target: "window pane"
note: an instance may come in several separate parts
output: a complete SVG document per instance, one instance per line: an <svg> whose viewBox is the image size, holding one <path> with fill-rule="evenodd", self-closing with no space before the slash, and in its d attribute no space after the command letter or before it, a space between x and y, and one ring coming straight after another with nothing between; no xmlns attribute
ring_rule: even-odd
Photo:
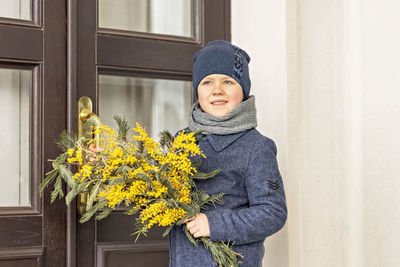
<svg viewBox="0 0 400 267"><path fill-rule="evenodd" d="M0 207L10 206L30 206L30 146L29 136L30 112L31 71L22 70L0 69L0 119L2 126L0 129L0 168L1 172L0 177Z"/></svg>
<svg viewBox="0 0 400 267"><path fill-rule="evenodd" d="M192 1L188 0L115 0L99 0L99 27L105 28L153 33L179 36L192 37Z"/></svg>
<svg viewBox="0 0 400 267"><path fill-rule="evenodd" d="M32 5L31 0L0 0L0 17L12 18L17 19L28 20L32 20L31 11L31 7Z"/></svg>
<svg viewBox="0 0 400 267"><path fill-rule="evenodd" d="M187 120L188 114L191 104L191 82L185 81L140 78L116 76L104 75L100 75L99 80L99 115L102 122L115 128L117 127L113 117L115 115L125 116L132 129L137 121L146 128L147 132L154 137L163 130L168 130L173 134L187 126Z"/></svg>

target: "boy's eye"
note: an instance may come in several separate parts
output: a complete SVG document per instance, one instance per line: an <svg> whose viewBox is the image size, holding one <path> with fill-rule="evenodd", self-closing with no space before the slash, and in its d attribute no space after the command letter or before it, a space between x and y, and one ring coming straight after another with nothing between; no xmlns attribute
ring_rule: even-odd
<svg viewBox="0 0 400 267"><path fill-rule="evenodd" d="M234 83L230 80L226 80L225 82L224 80L224 84L232 84Z"/></svg>
<svg viewBox="0 0 400 267"><path fill-rule="evenodd" d="M211 81L204 81L203 80L202 85L210 85L211 83Z"/></svg>

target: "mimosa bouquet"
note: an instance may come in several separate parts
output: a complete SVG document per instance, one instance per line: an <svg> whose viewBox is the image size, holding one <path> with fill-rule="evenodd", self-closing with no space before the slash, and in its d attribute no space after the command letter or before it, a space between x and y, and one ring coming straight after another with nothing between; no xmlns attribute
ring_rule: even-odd
<svg viewBox="0 0 400 267"><path fill-rule="evenodd" d="M197 246L198 241L202 242L212 253L216 262L220 266L238 266L238 259L241 255L233 252L229 243L213 242L208 238L194 238L185 227L184 221L198 214L209 205L223 204L223 193L209 196L206 192L197 189L193 179L208 179L216 175L219 169L207 174L196 171L200 163L190 160L196 156L205 157L197 144L196 133L180 132L175 138L166 131L161 133L159 142L149 137L144 128L137 124L133 130L136 134L129 141L127 136L130 128L125 120L115 115L118 126L117 130L101 124L92 128L91 138L78 138L67 132L63 132L58 143L64 152L52 161L53 170L49 171L40 186L40 193L55 179L54 188L51 194L51 201L65 196L62 187L62 179L71 188L65 198L67 206L78 195L86 195L86 205L80 223L87 222L93 215L97 219L102 219L106 217L115 209L121 206L126 206L126 213L130 215L139 213L136 223L136 236L147 233L150 228L155 225L166 227L164 236L168 234L174 225L182 226L189 240ZM70 169L71 165L77 165L77 171L73 173Z"/></svg>

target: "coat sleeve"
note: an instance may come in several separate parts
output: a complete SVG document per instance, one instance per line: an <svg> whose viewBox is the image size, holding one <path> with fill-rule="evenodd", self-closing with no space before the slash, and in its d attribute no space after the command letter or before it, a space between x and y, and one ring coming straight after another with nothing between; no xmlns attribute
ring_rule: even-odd
<svg viewBox="0 0 400 267"><path fill-rule="evenodd" d="M287 210L284 189L276 158L277 151L275 143L270 139L265 138L255 144L248 159L245 183L249 203L248 207L233 210L225 208L209 211L205 211L209 222L210 230L210 239L213 241L232 241L237 245L252 243L263 239L277 232L284 226L287 216Z"/></svg>

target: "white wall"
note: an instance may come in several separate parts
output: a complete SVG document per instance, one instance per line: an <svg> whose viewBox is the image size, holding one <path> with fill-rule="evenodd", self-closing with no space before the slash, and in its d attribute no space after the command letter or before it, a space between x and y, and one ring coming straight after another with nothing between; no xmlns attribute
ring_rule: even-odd
<svg viewBox="0 0 400 267"><path fill-rule="evenodd" d="M273 139L276 143L278 151L278 162L285 186L288 186L286 171L287 143L287 131L286 127L287 123L286 116L287 116L286 83L285 7L284 1L277 1L255 0L244 3L243 1L232 0L232 42L247 51L251 58L250 67L250 77L252 82L251 91L256 97L256 103L258 114L258 130L265 135ZM267 239L265 243L266 251L264 259L264 266L283 267L288 266L288 247L287 226L275 235Z"/></svg>
<svg viewBox="0 0 400 267"><path fill-rule="evenodd" d="M289 218L284 230L266 241L266 254L264 266L285 267L387 267L400 266L399 248L400 230L400 181L399 177L400 169L400 103L400 27L400 2L395 0L288 0L284 3L271 0L244 2L232 0L232 41L247 50L253 58L251 65L252 88L257 98L259 129L277 142L279 164L285 182L289 211Z"/></svg>
<svg viewBox="0 0 400 267"><path fill-rule="evenodd" d="M364 252L365 266L369 267L376 266L385 267L400 266L400 204L400 163L400 66L400 2L396 0L377 1L373 0L360 0L361 33L360 38L361 64L360 72L361 76L362 107L363 150L362 159L363 163L364 217L364 227L363 231L365 247Z"/></svg>

